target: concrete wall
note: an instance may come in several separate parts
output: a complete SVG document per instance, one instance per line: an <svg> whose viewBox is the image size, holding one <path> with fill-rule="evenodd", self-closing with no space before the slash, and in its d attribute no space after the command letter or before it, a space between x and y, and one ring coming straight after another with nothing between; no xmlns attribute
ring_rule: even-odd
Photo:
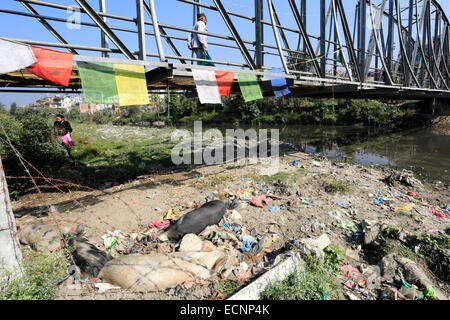
<svg viewBox="0 0 450 320"><path fill-rule="evenodd" d="M20 273L21 271L19 267L22 260L22 253L19 244L18 237L14 237L17 231L14 215L12 209L7 184L0 155L0 277L3 271L16 271Z"/></svg>

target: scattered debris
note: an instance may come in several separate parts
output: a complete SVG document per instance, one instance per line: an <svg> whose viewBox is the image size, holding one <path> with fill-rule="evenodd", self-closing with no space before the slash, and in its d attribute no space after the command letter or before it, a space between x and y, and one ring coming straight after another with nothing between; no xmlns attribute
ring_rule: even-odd
<svg viewBox="0 0 450 320"><path fill-rule="evenodd" d="M265 205L269 205L272 200L264 195L261 195L261 196L254 198L251 199L250 203L253 205L257 207L263 208Z"/></svg>
<svg viewBox="0 0 450 320"><path fill-rule="evenodd" d="M407 172L389 174L383 180L383 171L321 160L312 161L298 155L298 161L282 160L284 169L300 178L294 179L283 171L270 179L261 178L242 168L239 175L230 175L229 181L219 184L213 172L200 178L195 177L193 186L202 180L206 188L192 192L189 179L176 184L168 184L149 195L149 190L127 190L126 184L119 187L123 193L113 199L127 199L131 205L144 197L159 200L147 201L152 207L145 209L135 207L144 218L138 226L126 227L115 220L99 231L88 229L90 237L99 248L78 236L73 237L80 274L101 278L103 282L91 281L98 291L129 290L133 292L158 292L169 297L223 299L250 281L248 286L240 290L233 299L259 299L259 294L266 286L266 276L275 275L280 279L297 263L301 264L300 256L314 255L329 263L336 262L336 277L341 280L340 295L351 300L386 299L399 300L446 299L447 287L435 281L448 265L445 259L438 271L429 266L430 274L419 258L416 262L413 258L424 254L424 243L412 243L411 239L422 232L444 240L450 232L448 224L449 208L442 199L426 190ZM21 242L39 250L61 248L58 231L52 228L24 226L20 230ZM361 192L323 193L323 180L330 174ZM332 260L329 255L336 247L342 251L342 260ZM218 288L225 282L230 283L230 289L225 296ZM320 299L330 299L330 292L321 292ZM302 168L316 167L298 175L300 162ZM381 281L380 291L375 290L374 281ZM68 211L72 203L57 205ZM68 226L67 231L74 232L74 226ZM35 215L44 221L46 215ZM137 192L131 199L130 192ZM82 218L90 219L85 213Z"/></svg>
<svg viewBox="0 0 450 320"><path fill-rule="evenodd" d="M322 259L324 258L324 254L323 249L324 249L331 244L331 242L329 238L326 234L322 235L316 239L309 238L303 239L298 240L296 246L305 253L310 253Z"/></svg>
<svg viewBox="0 0 450 320"><path fill-rule="evenodd" d="M148 225L147 225L149 229L155 229L153 228L163 229L169 226L170 224L170 222L166 220L155 220L157 221L149 222Z"/></svg>

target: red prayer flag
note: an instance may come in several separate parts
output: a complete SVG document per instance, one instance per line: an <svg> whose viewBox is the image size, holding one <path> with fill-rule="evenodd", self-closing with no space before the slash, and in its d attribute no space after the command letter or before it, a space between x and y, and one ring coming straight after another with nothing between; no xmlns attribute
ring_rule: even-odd
<svg viewBox="0 0 450 320"><path fill-rule="evenodd" d="M232 72L216 71L216 78L219 90L220 96L226 96L226 97L230 96L231 90L233 84L234 78L234 73Z"/></svg>
<svg viewBox="0 0 450 320"><path fill-rule="evenodd" d="M63 85L68 87L73 69L73 54L34 46L30 46L38 62L32 66L28 68L28 71L38 76L43 79L50 81L54 83Z"/></svg>

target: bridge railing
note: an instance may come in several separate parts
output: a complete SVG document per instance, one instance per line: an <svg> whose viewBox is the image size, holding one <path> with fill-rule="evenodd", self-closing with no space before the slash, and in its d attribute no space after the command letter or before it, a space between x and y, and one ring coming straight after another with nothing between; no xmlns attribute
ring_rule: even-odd
<svg viewBox="0 0 450 320"><path fill-rule="evenodd" d="M374 87L385 86L394 88L450 91L450 24L438 1L434 0L280 0L250 0L246 1L226 0L128 0L126 8L106 0L74 0L76 7L60 3L66 1L20 0L5 0L0 5L0 14L19 17L39 21L58 42L30 38L26 24L5 36L0 31L0 37L18 40L25 43L65 49L77 54L94 52L103 58L120 57L130 60L155 61L187 68L194 68L193 64L204 61L195 57L187 48L188 33L207 34L209 47L216 57L212 62L223 68L263 71L281 66L284 76L299 80L316 81L321 84L346 84L351 83ZM208 32L193 31L192 27L199 12L205 12L208 17ZM93 46L91 27L100 32ZM89 39L92 44L77 44L85 38ZM123 8L121 14L111 13ZM239 8L233 11L229 8Z"/></svg>

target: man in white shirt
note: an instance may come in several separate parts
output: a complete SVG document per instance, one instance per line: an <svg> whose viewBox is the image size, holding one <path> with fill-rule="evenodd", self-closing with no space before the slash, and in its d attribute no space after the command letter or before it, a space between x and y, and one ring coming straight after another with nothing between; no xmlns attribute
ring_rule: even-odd
<svg viewBox="0 0 450 320"><path fill-rule="evenodd" d="M208 40L207 35L194 33L190 33L188 37L188 45L189 49L194 51L198 59L202 59L203 54L206 49L207 51L207 46ZM198 15L198 20L194 27L193 31L194 30L202 32L207 32L206 23L207 25L207 19L205 14L202 13Z"/></svg>

